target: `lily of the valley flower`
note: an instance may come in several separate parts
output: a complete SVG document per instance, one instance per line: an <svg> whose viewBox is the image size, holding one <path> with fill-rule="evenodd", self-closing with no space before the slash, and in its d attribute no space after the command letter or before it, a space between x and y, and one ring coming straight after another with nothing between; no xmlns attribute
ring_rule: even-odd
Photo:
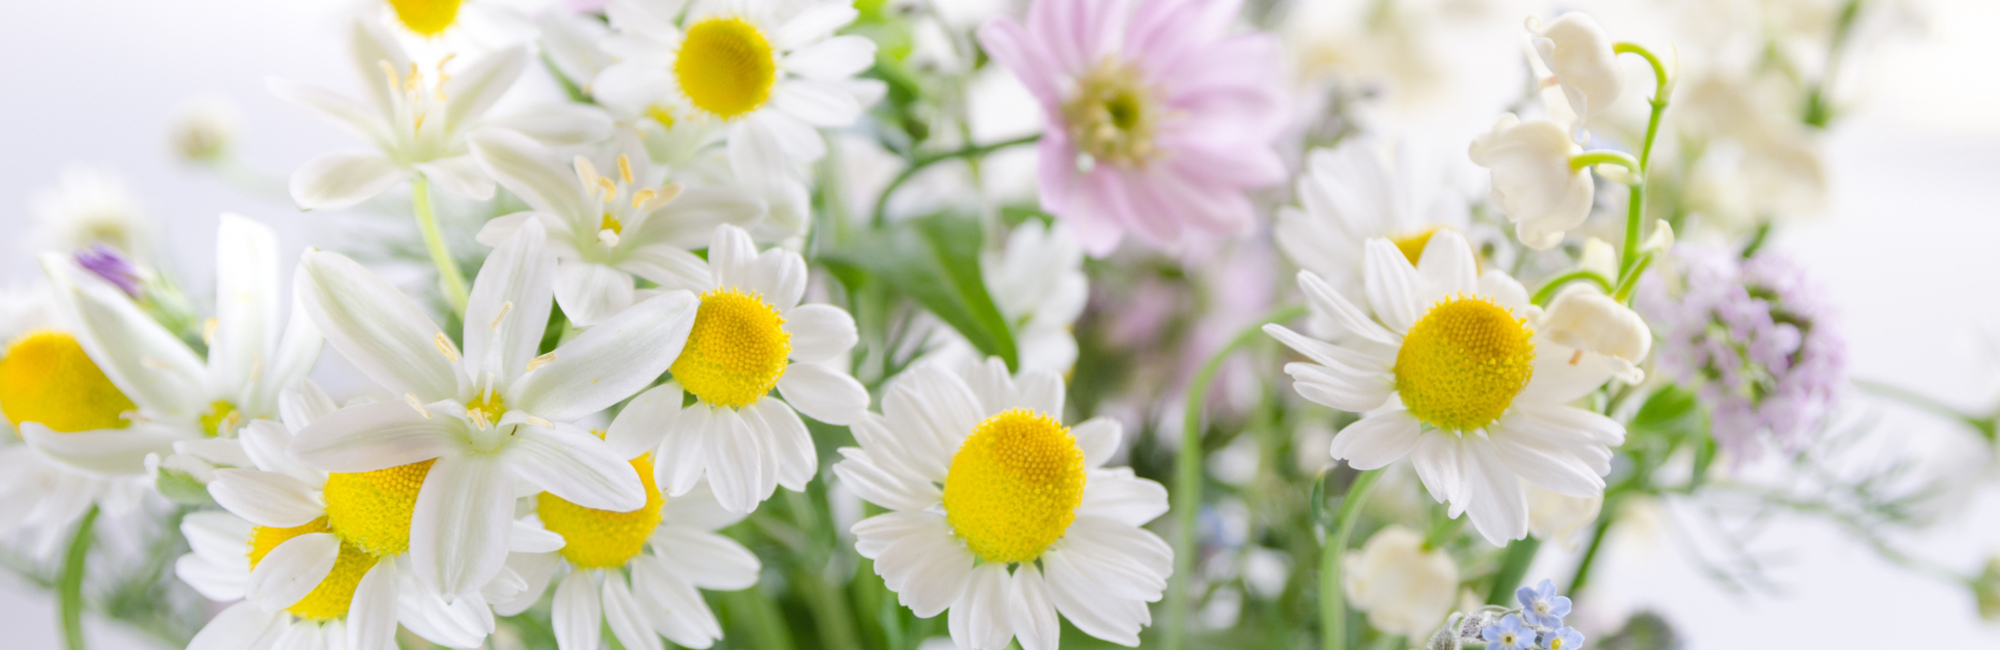
<svg viewBox="0 0 2000 650"><path fill-rule="evenodd" d="M1491 199L1516 227L1517 236L1524 245L1543 251L1558 244L1566 231L1579 227L1589 215L1594 195L1594 185L1588 168L1572 166L1571 157L1582 153L1582 148L1562 126L1547 120L1520 121L1513 113L1503 114L1489 132L1475 139L1469 151L1472 162L1491 171Z"/></svg>
<svg viewBox="0 0 2000 650"><path fill-rule="evenodd" d="M764 216L762 203L741 193L719 188L663 183L644 155L618 155L615 169L602 174L588 158L578 155L567 169L551 150L516 132L495 128L470 135L470 146L483 168L534 209L490 220L477 236L480 243L497 246L528 221L540 222L550 235L550 247L558 259L553 292L564 314L578 326L590 326L629 307L635 300L634 275L669 289L707 290L711 279L705 262L685 249L703 247L718 224L749 225Z"/></svg>
<svg viewBox="0 0 2000 650"><path fill-rule="evenodd" d="M1644 371L1638 367L1649 353L1653 336L1643 319L1634 311L1594 286L1586 283L1577 283L1566 287L1547 308L1542 325L1544 333L1552 340L1576 349L1572 364L1582 362L1585 356L1598 356L1613 367L1617 378L1628 383L1643 381Z"/></svg>
<svg viewBox="0 0 2000 650"><path fill-rule="evenodd" d="M476 60L451 74L444 72L453 57L441 59L434 70L422 70L379 23L360 19L352 30L354 61L368 95L366 102L356 101L318 86L278 79L268 81L273 94L315 110L370 141L378 151L366 153L331 153L307 162L291 177L290 192L302 209L340 209L372 198L414 175L421 175L453 194L480 200L491 198L495 184L469 155L463 136L478 125L506 126L551 143L578 144L601 140L608 135L611 123L601 112L577 105L550 105L504 119L486 118L486 113L515 83L530 59L525 47L512 47Z"/></svg>
<svg viewBox="0 0 2000 650"><path fill-rule="evenodd" d="M1543 63L1551 72L1551 78L1545 82L1559 85L1575 118L1574 129L1583 129L1592 118L1609 108L1622 92L1624 80L1616 62L1611 40L1593 19L1581 13L1570 12L1545 25L1532 16L1527 22L1531 42Z"/></svg>
<svg viewBox="0 0 2000 650"><path fill-rule="evenodd" d="M598 412L644 388L667 369L686 341L697 310L693 295L675 290L638 304L544 355L536 356L551 309L555 261L539 226L521 228L489 257L475 281L466 312L463 355L413 300L349 258L328 252L311 252L301 259L296 292L333 347L366 376L403 399L350 406L322 417L298 433L290 449L304 464L329 472L367 472L431 461L416 499L409 534L409 552L417 578L432 591L454 600L480 588L503 569L518 479L587 507L625 511L646 502L641 482L604 442L571 422Z"/></svg>

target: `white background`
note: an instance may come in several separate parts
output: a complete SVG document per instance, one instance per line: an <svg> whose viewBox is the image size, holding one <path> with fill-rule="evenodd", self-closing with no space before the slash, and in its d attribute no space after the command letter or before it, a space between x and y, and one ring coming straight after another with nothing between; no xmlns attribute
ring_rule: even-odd
<svg viewBox="0 0 2000 650"><path fill-rule="evenodd" d="M158 228L157 246L197 296L209 285L216 214L234 210L275 226L289 255L343 227L338 216L302 214L284 203L256 199L175 163L165 146L166 127L183 99L202 94L227 96L244 111L241 157L261 169L283 174L318 153L360 145L345 133L265 93L262 80L272 74L350 88L335 8L324 2L233 0L122 1L100 0L16 1L0 16L0 237L0 283L33 277L30 200L70 163L90 163L122 172ZM1903 385L1967 407L1993 407L2000 359L1979 341L2000 328L2000 126L2000 2L1974 0L1929 5L1929 34L1885 47L1863 63L1870 90L1828 145L1833 186L1830 215L1789 229L1776 245L1808 266L1842 308L1854 375ZM1734 594L1698 574L1663 526L1686 525L1690 518L1668 516L1641 535L1616 535L1580 615L1599 630L1639 607L1666 613L1694 648L2000 647L2000 626L1980 623L1967 591L1886 564L1830 527L1793 521L1769 531L1757 548L1780 559L1772 573L1785 590L1778 596ZM2000 494L1987 472L1987 483L1962 510L1908 548L1957 569L1970 570L2000 550ZM1944 457L1975 452L1964 431L1911 411L1860 398L1855 407L1883 413L1881 453ZM7 647L52 648L58 645L52 597L0 577L0 630ZM96 648L144 647L110 625L91 625ZM1530 575L1566 576L1571 559L1550 551Z"/></svg>

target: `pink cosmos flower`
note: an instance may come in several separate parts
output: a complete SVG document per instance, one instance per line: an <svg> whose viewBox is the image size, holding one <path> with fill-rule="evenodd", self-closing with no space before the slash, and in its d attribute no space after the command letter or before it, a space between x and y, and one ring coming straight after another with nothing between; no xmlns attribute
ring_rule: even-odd
<svg viewBox="0 0 2000 650"><path fill-rule="evenodd" d="M1068 221L1084 249L1097 257L1111 252L1127 231L1156 246L1175 249L1193 232L1234 235L1250 226L1254 209L1244 190L1279 183L1285 176L1284 165L1270 144L1283 124L1283 104L1278 90L1279 44L1268 33L1226 34L1241 0L1036 0L1028 9L1025 25L1007 18L992 19L978 31L981 44L996 62L1013 72L1037 98L1044 110L1046 127L1040 141L1040 189L1042 208Z"/></svg>

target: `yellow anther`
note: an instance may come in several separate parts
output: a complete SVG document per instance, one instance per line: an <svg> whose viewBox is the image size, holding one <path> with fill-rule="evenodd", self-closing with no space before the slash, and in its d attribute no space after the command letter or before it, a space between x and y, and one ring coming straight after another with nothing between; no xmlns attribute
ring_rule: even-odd
<svg viewBox="0 0 2000 650"><path fill-rule="evenodd" d="M373 471L329 474L322 493L331 530L343 540L370 554L385 557L407 552L412 514L419 491L435 459L417 462Z"/></svg>
<svg viewBox="0 0 2000 650"><path fill-rule="evenodd" d="M576 566L587 568L609 568L622 566L643 550L645 544L662 520L662 510L665 500L655 484L651 454L647 452L629 462L641 480L647 497L645 505L635 510L622 512L585 508L545 492L537 497L538 515L547 529L562 536L566 541L560 553Z"/></svg>
<svg viewBox="0 0 2000 650"><path fill-rule="evenodd" d="M656 195L655 191L651 189L641 189L634 192L631 199L631 208L635 210L639 209L642 204L651 199Z"/></svg>
<svg viewBox="0 0 2000 650"><path fill-rule="evenodd" d="M236 406L227 400L216 400L211 403L209 410L199 418L205 435L210 438L227 436L234 433L243 420L243 416Z"/></svg>
<svg viewBox="0 0 2000 650"><path fill-rule="evenodd" d="M532 371L557 359L556 354L554 351L531 358L526 366L525 371Z"/></svg>
<svg viewBox="0 0 2000 650"><path fill-rule="evenodd" d="M213 316L203 321L201 336L206 346L213 347L216 333L219 328L219 320Z"/></svg>
<svg viewBox="0 0 2000 650"><path fill-rule="evenodd" d="M652 119L663 127L669 129L673 128L676 122L672 114L662 106L656 105L652 105L646 111L646 116Z"/></svg>
<svg viewBox="0 0 2000 650"><path fill-rule="evenodd" d="M433 416L431 413L414 393L405 393L404 397L405 401L425 419L429 419Z"/></svg>
<svg viewBox="0 0 2000 650"><path fill-rule="evenodd" d="M461 358L453 343L446 336L443 332L439 332L434 335L433 343L435 347L450 361L454 363L460 362Z"/></svg>
<svg viewBox="0 0 2000 650"><path fill-rule="evenodd" d="M1025 409L1013 409L991 416L976 427L953 457L944 482L942 499L948 523L975 554L987 562L1032 562L1064 535L1080 503L1086 478L1083 454L1069 430L1049 415Z"/></svg>
<svg viewBox="0 0 2000 650"><path fill-rule="evenodd" d="M1412 414L1428 425L1450 431L1480 430L1499 418L1531 379L1534 355L1533 333L1523 320L1485 297L1461 295L1438 301L1407 333L1393 367L1396 387L1403 402Z"/></svg>
<svg viewBox="0 0 2000 650"><path fill-rule="evenodd" d="M490 429L493 425L497 424L506 411L504 401L499 393L487 389L482 394L466 404L467 415L480 430Z"/></svg>
<svg viewBox="0 0 2000 650"><path fill-rule="evenodd" d="M770 42L757 27L739 18L719 17L702 20L687 28L673 70L683 92L697 109L726 120L742 117L761 107L769 98L776 79L776 56Z"/></svg>
<svg viewBox="0 0 2000 650"><path fill-rule="evenodd" d="M614 200L618 194L617 187L611 179L603 177L597 177L598 184L603 193L603 200L608 202Z"/></svg>
<svg viewBox="0 0 2000 650"><path fill-rule="evenodd" d="M496 330L500 329L502 323L505 318L513 309L514 305L511 301L504 301L489 325L490 329Z"/></svg>
<svg viewBox="0 0 2000 650"><path fill-rule="evenodd" d="M37 422L59 434L124 428L130 424L127 414L135 410L137 406L113 384L73 337L48 330L29 333L12 343L0 359L0 411L13 423Z"/></svg>
<svg viewBox="0 0 2000 650"><path fill-rule="evenodd" d="M630 185L634 183L634 178L631 169L630 160L626 154L621 153L617 157L617 163L620 173L620 177L625 184Z"/></svg>
<svg viewBox="0 0 2000 650"><path fill-rule="evenodd" d="M318 621L330 620L345 615L348 611L359 582L379 559L352 545L342 542L340 546L335 564L326 577L304 598L285 610L298 617ZM321 517L301 526L286 528L256 526L250 538L248 556L253 569L273 550L285 542L306 534L330 532L327 517Z"/></svg>
<svg viewBox="0 0 2000 650"><path fill-rule="evenodd" d="M671 368L672 374L688 391L709 404L737 408L749 405L770 392L785 373L790 347L790 335L782 327L784 320L776 308L754 293L747 294L733 288L716 289L702 295L695 322L682 352Z"/></svg>
<svg viewBox="0 0 2000 650"><path fill-rule="evenodd" d="M398 88L403 85L402 81L394 67L388 60L377 60L378 64L384 72L388 80L389 84L392 88Z"/></svg>

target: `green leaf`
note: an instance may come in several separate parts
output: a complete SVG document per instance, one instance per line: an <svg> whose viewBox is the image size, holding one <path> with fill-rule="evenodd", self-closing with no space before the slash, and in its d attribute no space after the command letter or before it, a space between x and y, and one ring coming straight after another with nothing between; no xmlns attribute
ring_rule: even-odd
<svg viewBox="0 0 2000 650"><path fill-rule="evenodd" d="M1646 399L1632 419L1631 428L1642 431L1674 434L1692 431L1695 423L1698 403L1693 393L1678 386L1670 385L1655 392Z"/></svg>
<svg viewBox="0 0 2000 650"><path fill-rule="evenodd" d="M988 294L979 262L983 236L979 223L974 219L948 214L938 214L897 223L887 228L863 233L853 242L821 257L842 278L854 278L858 272L889 287L893 292L908 297L955 329L983 354L1001 357L1010 369L1018 369L1018 355L1011 327Z"/></svg>

